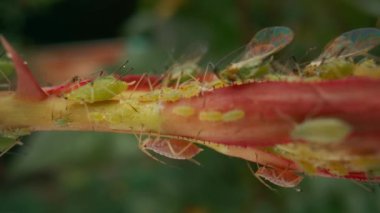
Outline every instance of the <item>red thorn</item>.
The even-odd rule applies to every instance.
[[[17,81],[16,96],[21,99],[25,100],[34,101],[40,101],[47,98],[47,94],[41,88],[36,80],[33,76],[29,68],[24,61],[19,55],[13,48],[9,42],[2,36],[0,36],[0,40],[7,53],[7,56],[13,61],[18,78]]]

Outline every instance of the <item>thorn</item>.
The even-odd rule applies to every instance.
[[[34,101],[40,101],[46,99],[47,95],[42,89],[36,80],[33,76],[29,68],[25,62],[13,48],[10,43],[6,40],[4,36],[0,35],[0,40],[3,46],[7,53],[8,58],[9,58],[13,61],[18,79],[17,78],[16,96],[21,99],[25,100]]]

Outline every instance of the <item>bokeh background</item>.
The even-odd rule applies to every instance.
[[[213,0],[34,0],[0,0],[0,32],[13,42],[28,61],[41,82],[46,85],[65,82],[76,75],[89,76],[100,71],[145,73],[162,72],[171,64],[179,62],[188,55],[196,53],[199,46],[209,48],[201,64],[216,63],[222,58],[245,44],[257,30],[269,26],[284,25],[292,28],[296,34],[295,41],[276,57],[285,60],[293,56],[300,62],[306,62],[319,54],[328,41],[346,31],[361,27],[380,27],[380,1],[376,0],[260,0],[253,1],[247,0],[225,1]],[[207,149],[196,158],[202,165],[198,166],[190,162],[180,162],[165,159],[167,165],[160,164],[143,154],[138,148],[135,138],[130,135],[83,132],[39,132],[23,138],[24,145],[13,149],[0,159],[0,212],[164,212],[206,213],[214,212],[380,212],[380,190],[377,184],[358,184],[353,181],[306,177],[300,186],[301,191],[280,188],[272,192],[251,175],[244,161],[224,156]],[[127,59],[126,69],[122,66]]]

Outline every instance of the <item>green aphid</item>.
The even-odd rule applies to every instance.
[[[323,79],[341,79],[341,78],[353,75],[354,70],[355,66],[353,62],[346,60],[340,59],[336,59],[336,60],[328,62],[328,63],[321,65],[318,69],[320,73],[319,76]]]
[[[252,68],[246,67],[248,68],[242,68],[239,70],[239,74],[238,74],[241,79],[257,79],[261,78],[267,74],[270,73],[271,69],[269,62],[264,64],[258,67]]]
[[[354,71],[354,76],[362,76],[374,78],[380,78],[380,66],[372,59],[365,58],[356,64]]]
[[[190,80],[196,77],[198,72],[199,72],[199,66],[195,63],[191,61],[182,64],[173,66],[170,70],[170,72],[167,77],[163,79],[163,85],[170,86],[175,86],[176,84],[180,84]]]
[[[229,82],[240,81],[245,82],[245,81],[261,77],[269,73],[270,69],[270,61],[272,60],[271,55],[279,51],[289,44],[293,39],[294,35],[291,29],[284,27],[280,26],[271,27],[265,28],[256,33],[255,35],[246,47],[244,52],[238,62],[232,64],[227,67],[218,74],[221,79]]]
[[[360,28],[344,33],[330,42],[328,44],[318,58],[312,61],[309,65],[305,67],[304,71],[306,75],[311,76],[316,76],[320,77],[324,79],[331,79],[349,76],[353,74],[354,64],[347,59],[352,59],[358,56],[365,55],[366,53],[380,44],[380,29],[374,28]],[[346,63],[343,62],[346,60]]]
[[[65,97],[69,100],[81,102],[92,103],[96,102],[109,100],[126,90],[128,86],[126,82],[117,79],[113,76],[107,76],[99,78],[94,81],[83,86],[67,94]]]
[[[337,143],[342,141],[350,134],[351,130],[351,126],[342,120],[335,118],[318,118],[314,119],[308,120],[300,124],[295,127],[291,133],[292,140],[299,140],[314,143],[324,144]]]

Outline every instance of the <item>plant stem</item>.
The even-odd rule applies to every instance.
[[[154,103],[141,104],[137,104],[133,98],[127,101],[116,99],[89,104],[85,103],[72,102],[59,97],[50,97],[44,101],[34,102],[26,101],[16,98],[14,92],[0,92],[0,128],[4,130],[8,129],[27,128],[31,131],[51,131],[56,130],[93,131],[122,132],[129,132],[133,131],[138,132],[159,132],[160,123],[159,108],[158,104]]]

